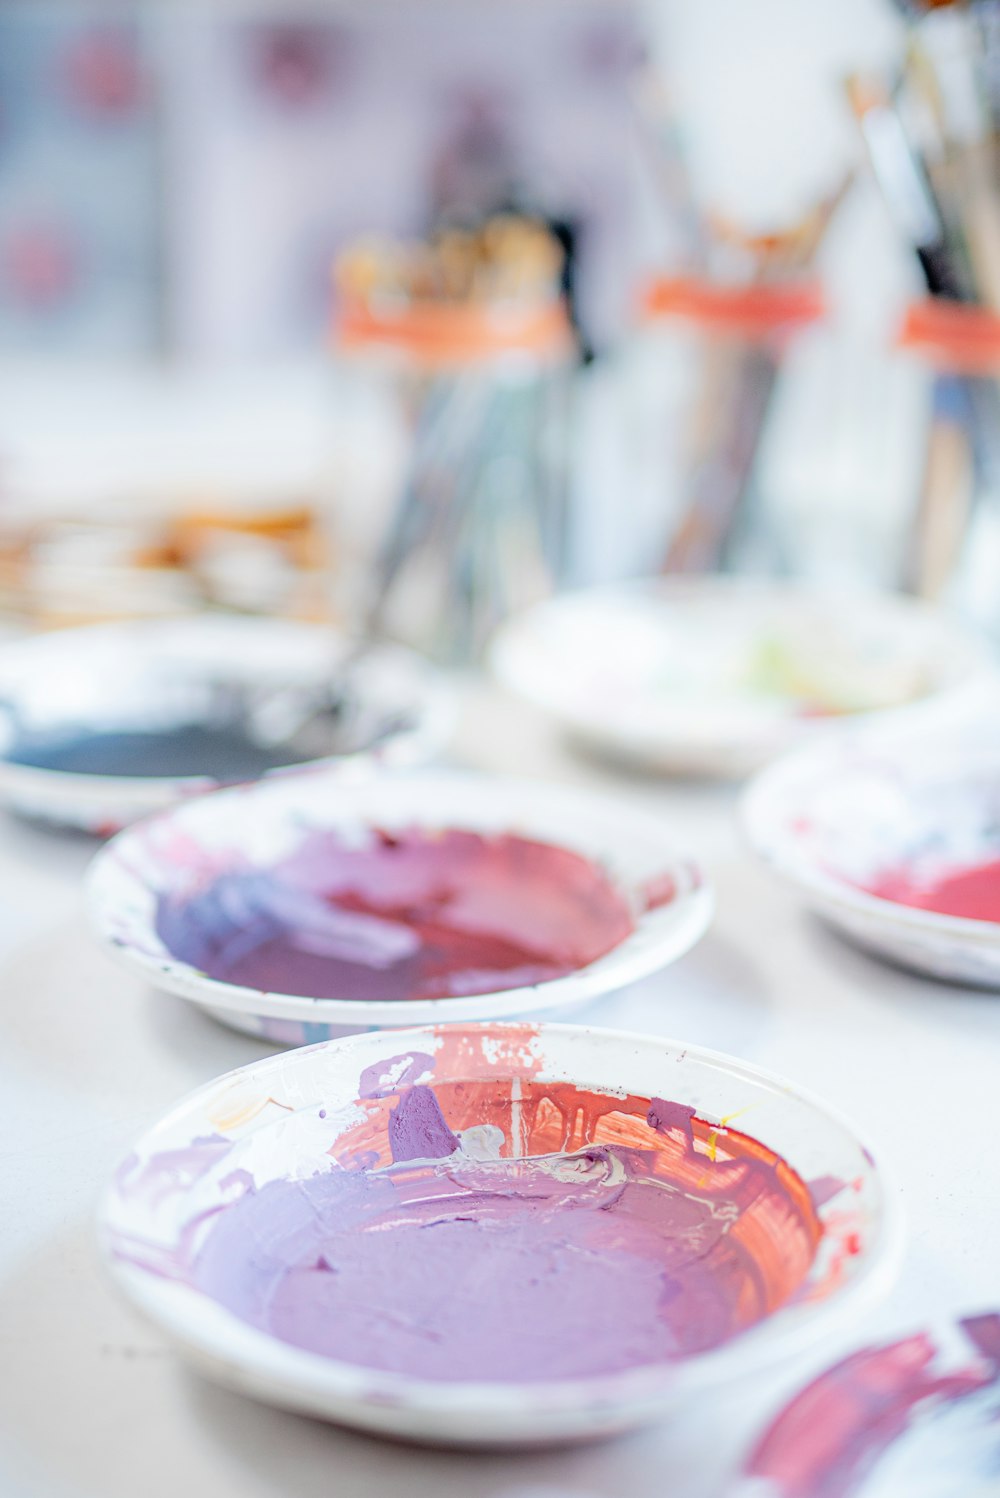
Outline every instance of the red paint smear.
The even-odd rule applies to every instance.
[[[953,870],[933,880],[923,880],[905,868],[881,875],[878,879],[860,886],[868,893],[888,901],[949,916],[1000,923],[1000,858],[990,862],[968,868]]]
[[[450,1025],[435,1026],[433,1032],[438,1044],[435,1054],[434,1070],[441,1076],[460,1076],[466,1079],[495,1080],[499,1072],[526,1078],[536,1077],[541,1068],[541,1059],[538,1053],[539,1026],[533,1023],[513,1021],[491,1026],[488,1032],[488,1046],[481,1031],[460,1029]]]
[[[906,1431],[918,1407],[928,1401],[956,1401],[993,1383],[998,1370],[972,1366],[950,1374],[936,1374],[933,1365],[938,1352],[929,1334],[919,1334],[887,1347],[863,1350],[842,1362],[807,1387],[790,1404],[765,1436],[747,1466],[747,1475],[776,1483],[783,1498],[847,1498],[888,1447]],[[974,1346],[1000,1345],[1000,1315],[976,1318],[962,1325]]]
[[[355,847],[333,830],[310,834],[292,856],[272,868],[223,870],[215,883],[159,896],[155,929],[169,952],[214,979],[267,992],[300,994],[319,999],[402,1001],[488,993],[550,981],[582,969],[614,949],[635,930],[625,896],[600,866],[572,850],[510,833],[485,834],[463,829],[427,830],[416,827],[391,832],[371,828],[368,842]]]
[[[678,891],[677,883],[671,872],[664,872],[648,879],[641,888],[641,895],[644,911],[651,912],[671,904],[677,897]]]

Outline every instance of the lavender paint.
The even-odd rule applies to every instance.
[[[451,1130],[430,1087],[403,1090],[388,1117],[392,1164],[379,1169],[337,1165],[306,1180],[277,1180],[245,1194],[215,1220],[191,1268],[193,1284],[250,1325],[314,1354],[429,1380],[537,1381],[595,1376],[672,1360],[722,1344],[766,1306],[758,1292],[756,1266],[729,1231],[742,1212],[765,1192],[780,1200],[772,1167],[750,1160],[718,1162],[699,1153],[696,1170],[671,1180],[655,1150],[595,1143],[575,1152],[514,1158],[476,1158],[474,1144]],[[692,1109],[654,1099],[649,1110],[653,1127],[686,1135],[681,1158],[689,1166]]]

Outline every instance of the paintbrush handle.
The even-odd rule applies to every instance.
[[[737,369],[733,397],[724,414],[725,433],[720,444],[712,444],[694,476],[691,501],[669,545],[663,570],[667,572],[696,572],[718,566],[746,494],[776,384],[777,362],[772,351],[752,346],[744,350]]]
[[[970,514],[973,489],[973,464],[969,425],[969,393],[967,383],[952,374],[939,374],[934,381],[933,414],[928,434],[923,481],[912,536],[912,544],[904,566],[903,587],[930,601],[941,597],[956,567]]]

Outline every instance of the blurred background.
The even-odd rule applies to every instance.
[[[216,607],[325,619],[405,638],[444,660],[473,660],[506,613],[554,589],[644,574],[725,570],[872,584],[944,600],[992,630],[1000,623],[996,392],[1000,251],[993,141],[994,6],[902,7],[875,0],[815,6],[784,0],[315,0],[310,5],[4,0],[0,4],[0,603],[41,625]]]

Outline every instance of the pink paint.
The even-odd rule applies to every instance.
[[[971,867],[952,869],[934,876],[920,876],[913,869],[904,867],[885,873],[861,886],[868,893],[892,902],[945,915],[990,922],[1000,922],[1000,858]]]
[[[475,1083],[456,1081],[435,1090],[419,1085],[369,1103],[375,1134],[362,1126],[348,1148],[342,1138],[329,1168],[305,1180],[279,1179],[245,1193],[214,1218],[188,1272],[200,1290],[250,1325],[308,1352],[366,1367],[431,1380],[530,1381],[591,1377],[673,1361],[722,1344],[792,1297],[808,1271],[821,1233],[804,1183],[760,1143],[711,1129],[688,1107],[662,1100],[617,1099],[579,1092],[569,1084],[522,1084],[517,1109],[532,1138],[555,1131],[574,1144],[576,1129],[616,1140],[513,1158],[504,1122],[512,1121],[512,1101],[492,1091],[493,1110]],[[392,1162],[373,1168],[382,1151],[368,1147],[385,1135]]]
[[[1000,1315],[992,1314],[966,1319],[957,1328],[969,1351],[965,1365],[955,1366],[954,1357],[943,1355],[930,1333],[919,1333],[891,1345],[863,1350],[830,1369],[795,1398],[763,1438],[747,1466],[746,1476],[768,1481],[773,1498],[850,1498],[860,1493],[882,1457],[916,1424],[1000,1386]],[[968,1449],[968,1471],[950,1471],[947,1491],[959,1495],[985,1469],[994,1474],[1000,1469],[1000,1435],[996,1423],[996,1412],[982,1423],[986,1431],[994,1430],[987,1452]]]
[[[598,866],[574,851],[507,833],[488,835],[459,829],[435,832],[412,828],[393,833],[370,830],[356,846],[332,832],[313,832],[290,858],[271,868],[220,871],[191,893],[160,896],[156,929],[168,951],[211,977],[258,990],[346,1000],[430,999],[491,992],[548,981],[583,968],[618,945],[635,927],[626,898]]]
[[[678,886],[675,878],[671,872],[664,872],[654,876],[645,882],[640,891],[644,909],[648,911],[656,910],[672,903],[678,897]]]

